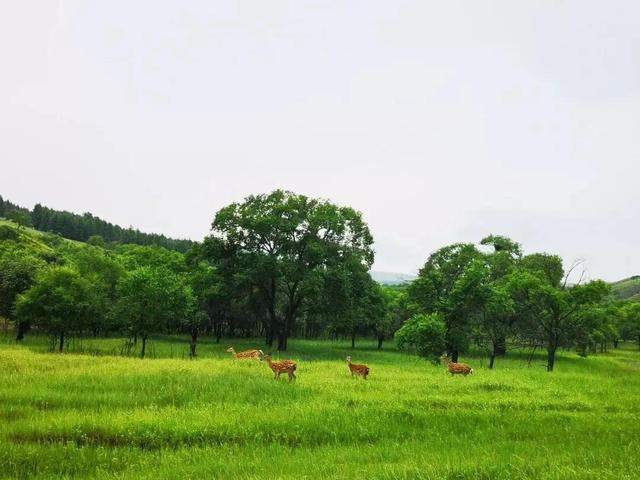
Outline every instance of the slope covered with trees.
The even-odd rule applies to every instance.
[[[194,242],[187,240],[169,238],[160,234],[144,233],[132,228],[124,228],[106,221],[89,213],[85,213],[81,215],[65,211],[55,210],[37,203],[32,211],[5,200],[0,195],[0,217],[5,217],[25,226],[32,226],[39,230],[58,234],[68,239],[86,242],[93,238],[97,241],[163,246],[168,249],[186,252],[193,246]]]

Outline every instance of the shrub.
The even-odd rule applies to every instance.
[[[446,336],[446,326],[441,314],[437,313],[431,314],[415,314],[396,332],[395,336],[399,349],[414,349],[420,356],[431,360],[437,362],[440,356],[446,347],[445,334]]]

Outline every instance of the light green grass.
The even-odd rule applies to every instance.
[[[612,353],[583,359],[567,353],[561,356],[553,375],[545,372],[539,357],[528,367],[524,354],[498,360],[496,371],[487,370],[483,358],[463,358],[476,368],[473,377],[450,377],[443,368],[393,350],[377,352],[369,341],[352,353],[345,343],[292,340],[288,356],[300,362],[296,383],[275,382],[265,363],[233,361],[224,351],[229,342],[216,345],[210,341],[200,347],[201,357],[194,361],[184,358],[188,347],[181,338],[154,340],[151,359],[47,353],[47,339],[30,336],[25,346],[14,346],[8,339],[0,347],[0,475],[9,478],[248,478],[521,479],[637,479],[640,454],[640,354],[630,345]],[[106,354],[120,349],[121,339],[91,340],[77,341],[71,348]],[[371,366],[370,380],[351,379],[343,359],[348,353]],[[244,340],[234,342],[237,349],[261,344]]]

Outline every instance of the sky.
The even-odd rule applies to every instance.
[[[79,213],[88,211],[114,223],[182,238],[203,239],[217,209],[251,194],[282,188],[357,208],[368,222],[375,238],[376,270],[415,273],[435,249],[452,242],[476,242],[490,233],[511,236],[529,252],[559,253],[567,263],[584,258],[588,277],[614,280],[640,273],[640,5],[637,1],[548,0],[544,1],[304,1],[97,1],[0,1],[0,195],[29,208],[38,203]]]

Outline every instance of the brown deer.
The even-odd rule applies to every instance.
[[[362,376],[366,380],[369,374],[370,369],[367,365],[361,364],[354,364],[351,360],[351,356],[347,356],[347,363],[352,376],[357,375]]]
[[[233,347],[229,347],[225,352],[231,353],[236,360],[241,360],[256,359],[260,360],[263,354],[262,350],[255,350],[255,349],[238,352],[237,353]]]
[[[286,372],[288,375],[290,381],[296,379],[295,370],[296,372],[297,366],[294,361],[288,360],[273,361],[270,354],[267,354],[262,357],[267,363],[271,369],[274,373],[274,379],[278,380],[281,374]]]
[[[452,375],[457,374],[461,374],[465,376],[474,372],[473,368],[471,368],[468,364],[452,362],[449,357],[445,353],[441,358],[444,363],[447,367],[448,370]]]

